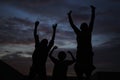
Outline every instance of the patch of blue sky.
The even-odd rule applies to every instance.
[[[0,14],[0,16],[8,18],[11,17],[16,17],[25,19],[26,18],[32,21],[33,21],[37,20],[38,16],[41,17],[43,16],[33,14],[31,14],[22,10],[10,5],[0,5],[1,16]],[[45,17],[43,17],[43,18],[44,18]]]
[[[106,34],[101,35],[103,34],[96,34],[98,35],[93,35],[92,41],[93,45],[93,46],[98,47],[102,46],[102,44],[107,42],[114,38],[116,36],[114,36],[110,34],[104,35]]]

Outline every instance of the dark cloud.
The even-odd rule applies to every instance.
[[[104,65],[107,65],[107,67],[112,66],[112,65],[117,67],[118,64],[120,66],[120,65],[118,61],[120,61],[119,56],[120,56],[119,52],[120,53],[119,47],[114,45],[113,47],[110,47],[110,44],[109,47],[108,46],[101,46],[101,48],[94,48],[94,62],[95,62],[95,64],[99,64],[102,63],[102,64],[104,66]],[[120,44],[119,44],[120,47]],[[111,43],[110,43],[111,44]],[[108,44],[107,45],[108,45]]]
[[[96,13],[95,26],[95,31],[98,33],[106,33],[104,34],[109,33],[118,33],[119,35],[120,29],[119,24],[120,26],[119,19],[120,21],[119,16],[120,10],[112,8],[109,8],[111,9],[107,9],[106,11],[99,11]]]
[[[119,71],[120,69],[119,70],[120,63],[119,65],[120,57],[119,59],[120,55],[119,52],[120,54],[120,48],[119,50],[120,42],[119,44],[120,38],[113,38],[108,41],[100,45],[98,46],[100,47],[95,47],[93,48],[94,52],[94,63],[96,66],[98,70],[102,70],[102,68],[105,72],[107,70],[110,71]]]
[[[117,61],[120,61],[120,57],[119,59],[120,53],[119,55],[120,51],[120,48],[119,50],[120,42],[119,44],[120,38],[119,36],[119,38],[117,37],[118,38],[113,38],[106,42],[100,45],[100,47],[95,47],[93,48],[95,53],[95,57],[94,55],[95,60],[94,60],[96,64],[103,62],[104,64],[103,65],[109,64],[108,65],[108,66],[113,65],[115,66],[113,67],[117,66],[116,67],[119,65],[120,66],[119,62]]]
[[[10,17],[12,18],[6,18],[8,19],[1,18],[0,23],[1,23],[0,26],[0,35],[1,37],[0,42],[3,43],[30,43],[34,42],[34,41],[33,35],[34,23],[26,19],[23,19],[15,17]],[[38,27],[38,32],[40,40],[44,38],[50,39],[52,35],[53,30],[52,29],[52,25],[44,24],[40,23],[40,25]],[[57,28],[56,39],[61,39],[61,41],[66,40],[64,39],[69,40],[73,39],[72,38],[72,36],[70,35],[74,34],[74,33],[70,31],[67,31],[59,30]],[[62,35],[64,36],[61,36]]]
[[[60,11],[64,9],[64,8],[66,8],[61,5],[60,7],[60,3],[63,1],[55,0],[32,0],[28,1],[28,0],[21,1],[17,1],[13,0],[14,1],[7,1],[9,2],[5,1],[4,0],[4,4],[8,4],[9,5],[17,8],[22,10],[26,12],[26,11],[30,13],[36,14],[40,14],[45,15],[47,14],[47,16],[53,16],[54,14],[54,16],[58,14],[59,12],[60,14]],[[58,9],[58,11],[55,10]]]
[[[26,19],[23,19],[15,17],[13,17],[5,19],[1,18],[0,23],[1,23],[0,25],[0,29],[1,33],[0,31],[1,40],[0,38],[1,43],[4,42],[10,42],[8,43],[13,42],[20,43],[18,42],[23,43],[28,43],[33,41],[34,39],[33,40],[33,35],[34,23]],[[44,36],[50,37],[49,36],[53,35],[52,34],[52,30],[53,32],[52,28],[52,24],[50,27],[48,24],[40,24],[38,27],[38,33],[40,37],[41,40]]]
[[[8,60],[17,59],[21,59],[22,57],[17,54],[10,54],[5,56],[4,56],[0,59],[4,60]]]
[[[88,23],[89,18],[90,18],[88,14],[77,14],[79,15],[75,14],[73,15],[72,15],[74,23],[76,23],[80,26],[81,23],[84,22]]]
[[[119,40],[120,42],[120,37],[115,37],[106,42],[100,45],[104,48],[105,47],[110,48],[114,48],[112,49],[117,48],[119,48],[120,45]],[[120,51],[120,50],[119,49],[119,51]]]
[[[120,2],[120,0],[107,0],[109,1],[116,2]]]
[[[28,41],[28,42],[32,40],[31,33],[32,31],[32,27],[31,29],[30,24],[32,24],[30,21],[22,19],[14,18],[9,18],[7,19],[1,19],[0,22],[1,23],[0,26],[0,34],[1,38],[0,41],[1,43],[6,42],[21,42]]]
[[[57,33],[58,39],[66,39],[66,40],[70,39],[75,36],[69,36],[73,34],[73,31],[72,33],[66,30],[69,25],[70,27],[67,16],[67,12],[70,10],[73,10],[73,12],[72,16],[75,24],[79,27],[81,23],[81,22],[85,21],[85,22],[89,23],[91,12],[90,5],[86,5],[85,2],[83,1],[75,1],[69,0],[71,1],[65,0],[67,1],[61,0],[63,1],[55,0],[40,0],[42,1],[36,0],[29,0],[31,1],[25,0],[19,1],[11,0],[13,1],[5,0],[0,2],[3,3],[6,5],[14,7],[19,10],[26,12],[34,16],[35,15],[37,14],[37,16],[40,15],[40,19],[42,23],[40,25],[39,29],[40,39],[42,39],[42,37],[47,35],[47,37],[48,39],[51,34],[52,30],[50,26],[52,26],[51,24],[55,22],[59,22],[61,24],[66,24],[64,28],[59,28],[61,31]],[[108,2],[106,1],[97,1],[93,3],[96,3],[96,15],[94,32],[99,34],[104,33],[104,34],[109,33],[118,33],[119,31],[119,26],[118,28],[119,22],[119,11],[117,8],[118,5],[116,5],[116,7],[114,2],[114,6],[111,6],[112,3],[107,4],[103,4],[104,2]],[[33,27],[27,27],[30,26],[34,26],[34,23],[26,19],[15,18],[11,19],[8,19],[11,21],[4,22],[5,24],[3,25],[4,27],[6,23],[9,27],[5,27],[7,28],[5,29],[9,31],[4,31],[6,30],[2,27],[1,28],[1,35],[6,34],[8,34],[8,32],[12,32],[12,33],[8,35],[2,36],[2,40],[0,41],[3,41],[3,39],[7,40],[9,36],[9,40],[10,38],[14,39],[10,41],[18,41],[18,39],[23,42],[24,41],[33,41],[33,35],[32,37]],[[22,36],[23,38],[18,37],[14,37],[17,35]],[[47,17],[44,19],[43,20],[43,15]],[[26,26],[24,27],[20,28],[20,26]],[[27,29],[25,33],[25,30],[27,28],[29,28],[29,30]],[[99,5],[103,5],[104,6],[99,6]],[[86,3],[90,3],[88,2],[90,1],[86,2]],[[68,30],[70,29],[72,28],[68,28]],[[26,40],[26,36],[28,36]],[[23,13],[21,16],[24,15]],[[9,28],[11,27],[12,25],[12,28]],[[26,34],[23,36],[22,35]],[[65,36],[60,36],[63,35]],[[2,26],[2,24],[0,25]],[[104,7],[105,6],[107,7]],[[16,26],[18,27],[15,27]],[[15,34],[16,32],[16,35]]]

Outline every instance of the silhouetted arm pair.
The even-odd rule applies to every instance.
[[[49,56],[53,63],[57,63],[59,61],[57,59],[52,56],[53,51],[58,48],[56,47],[58,46],[54,46],[52,50],[50,52]]]
[[[76,34],[80,31],[74,24],[71,16],[72,11],[70,11],[69,10],[68,15],[69,22],[71,26]]]
[[[95,18],[95,7],[91,5],[90,8],[91,6],[91,13],[92,11],[90,23],[89,24],[89,29],[91,33],[93,31],[93,27]]]
[[[91,19],[89,25],[89,29],[92,33],[93,27],[95,16],[95,7],[91,5],[92,6],[90,6],[92,11],[90,12],[92,12],[91,17]],[[79,29],[74,25],[71,15],[72,11],[69,11],[68,16],[70,24],[73,29],[75,33],[79,32]]]
[[[49,43],[48,45],[48,49],[51,49],[54,44],[55,37],[57,24],[55,24],[51,27],[53,27],[53,33],[52,38]]]
[[[34,33],[35,45],[36,46],[39,42],[39,37],[37,33],[37,28],[39,24],[39,22],[37,20],[35,23]]]

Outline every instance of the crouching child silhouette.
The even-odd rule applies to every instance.
[[[55,48],[54,46],[49,55],[49,56],[51,60],[54,64],[54,67],[52,75],[52,80],[66,80],[67,78],[66,74],[67,75],[68,66],[73,64],[75,61],[75,59],[71,52],[69,51],[67,52],[71,55],[72,59],[73,60],[65,60],[66,56],[66,53],[64,51],[60,51],[58,55],[58,59],[54,58],[52,55],[53,51],[58,48],[57,47],[56,45]]]

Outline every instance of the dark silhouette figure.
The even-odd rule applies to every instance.
[[[52,38],[48,44],[48,40],[46,39],[42,39],[44,40],[39,41],[39,37],[37,33],[37,28],[39,24],[39,23],[37,20],[35,23],[34,33],[35,45],[35,49],[32,56],[32,61],[33,59],[32,63],[32,67],[30,69],[29,75],[29,79],[32,80],[37,76],[38,76],[38,79],[41,80],[46,80],[47,79],[46,72],[46,62],[48,55],[49,51],[50,51],[54,44],[55,35],[56,31],[57,24],[55,24],[51,27],[53,27],[53,34]]]
[[[91,16],[91,20],[88,26],[86,23],[82,23],[80,27],[81,30],[80,30],[74,25],[71,15],[72,11],[69,12],[68,15],[69,20],[70,24],[73,29],[75,33],[77,38],[76,37],[77,43],[77,50],[76,59],[75,68],[74,66],[76,74],[77,75],[79,80],[82,80],[83,76],[83,74],[85,74],[87,79],[89,79],[93,70],[95,69],[95,66],[93,64],[93,57],[92,42],[91,43],[92,35],[93,27],[95,16],[95,7],[93,6],[91,6],[91,10],[92,12]]]
[[[49,55],[50,58],[54,64],[54,67],[52,76],[52,80],[66,80],[67,78],[66,74],[67,75],[68,66],[73,64],[75,61],[75,59],[70,51],[67,52],[70,54],[72,58],[72,60],[65,60],[66,56],[66,53],[64,51],[60,51],[58,55],[58,59],[54,58],[52,55],[52,54],[55,48],[56,49],[57,49],[56,45],[51,51]]]

